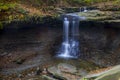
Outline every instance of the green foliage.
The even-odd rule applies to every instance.
[[[18,8],[18,10],[17,10],[19,13],[26,14],[29,12],[27,11],[22,8]]]
[[[56,8],[54,7],[59,7],[66,8],[69,10],[65,10],[68,11],[68,12],[72,10],[74,12],[79,9],[70,9],[68,7],[72,6],[76,7],[77,5],[77,7],[84,6],[88,5],[89,7],[89,5],[101,2],[103,2],[112,1],[110,0],[0,0],[0,17],[1,15],[0,19],[1,21],[5,21],[6,20],[11,21],[15,19],[17,20],[24,19],[25,17],[28,13],[28,11],[27,11],[23,8],[16,7],[17,3],[15,2],[19,1],[19,2],[24,4],[26,3],[32,7],[34,7],[41,10],[42,11],[46,13],[49,12],[51,14],[53,11],[53,14]],[[118,4],[120,3],[120,0],[112,0],[113,1],[117,2],[115,3]],[[54,16],[57,17],[55,16],[60,16],[55,14]],[[98,16],[100,15],[98,14],[97,14]]]
[[[3,25],[0,21],[0,30],[3,29]]]
[[[92,3],[94,1],[92,0],[84,0],[84,2],[88,3]]]
[[[105,2],[112,1],[116,1],[118,4],[120,1],[120,0],[32,0],[24,1],[26,0],[22,0],[20,1],[25,2],[31,4],[35,6],[44,6],[42,7],[51,6],[63,6],[67,5],[65,6],[70,5],[76,6],[77,4],[77,6],[84,5],[82,6],[87,5],[91,5],[93,3]]]
[[[88,80],[90,79],[84,78],[81,79],[84,80]]]
[[[115,3],[116,4],[120,4],[120,0],[116,0]]]
[[[15,8],[16,4],[14,3],[0,3],[0,11],[4,10],[5,11],[6,11],[10,9]]]
[[[14,13],[16,6],[16,1],[14,0],[0,0],[0,15],[1,15],[0,19],[1,21],[5,21],[5,20],[9,21],[13,20],[13,12],[15,17],[15,13]]]

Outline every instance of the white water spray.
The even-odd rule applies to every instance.
[[[59,52],[61,54],[57,55],[60,57],[71,58],[77,58],[79,55],[79,43],[77,39],[78,33],[78,29],[79,25],[78,25],[76,20],[75,19],[74,17],[73,19],[70,24],[70,20],[69,22],[68,18],[64,18],[63,28],[64,32],[64,37],[63,41],[62,46]],[[69,27],[71,23],[72,26],[71,31]]]
[[[88,11],[86,7],[84,7],[84,11],[82,12],[87,12]]]

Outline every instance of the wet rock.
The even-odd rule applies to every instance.
[[[10,57],[8,56],[12,56],[12,53],[9,53],[7,56]]]
[[[76,67],[69,64],[63,63],[58,64],[57,66],[55,66],[48,68],[48,72],[52,74],[55,78],[62,80],[76,80],[80,78],[80,75],[77,74],[77,68]]]
[[[25,62],[25,59],[22,59],[20,58],[13,61],[14,62],[17,64],[21,64]]]
[[[55,66],[48,68],[48,72],[49,72],[55,75],[56,74],[60,74],[61,76],[62,72],[70,73],[73,74],[77,72],[77,71],[76,67],[69,64],[63,63],[58,64],[57,66]]]
[[[0,55],[1,56],[2,56],[9,55],[7,54],[9,53],[5,52],[1,54]]]
[[[64,80],[66,80],[62,75],[61,71],[55,66],[48,68],[48,72],[53,76],[56,78]]]
[[[55,79],[46,75],[43,75],[42,78],[46,80],[57,80],[59,79]]]
[[[87,12],[81,12],[77,14],[80,16],[84,16],[86,19],[81,22],[85,22],[85,25],[87,22],[88,25],[101,26],[108,26],[109,24],[109,27],[118,27],[119,29],[120,21],[120,17],[119,16],[120,12],[105,11],[96,10],[91,10]]]
[[[81,70],[78,70],[78,75],[83,76],[85,76],[89,73],[85,70],[83,69],[79,69]]]
[[[91,10],[93,11],[89,11],[85,13],[83,12],[82,12],[77,15],[84,16],[86,17],[86,20],[104,20],[112,17],[110,16],[108,16],[105,12],[97,10]]]
[[[19,73],[18,78],[23,78],[23,76],[24,75],[20,74]]]
[[[36,75],[35,72],[32,71],[31,75],[34,76]]]
[[[27,80],[36,80],[33,78],[29,79]]]
[[[76,67],[69,64],[64,63],[60,63],[59,65],[58,63],[58,69],[63,72],[73,73],[77,72],[77,71]]]
[[[29,74],[31,73],[27,74],[28,77],[29,75],[29,77],[33,75]]]
[[[44,68],[42,72],[42,74],[47,74],[48,73],[46,68]]]
[[[66,13],[65,12],[63,9],[59,8],[55,8],[56,12],[60,14]]]
[[[38,66],[36,70],[36,75],[41,75],[42,71]]]
[[[55,66],[48,68],[48,72],[54,75],[58,75],[56,74],[61,75],[61,71]]]
[[[98,69],[97,73],[87,75],[86,77],[85,75],[85,78],[92,79],[94,78],[94,80],[119,80],[120,78],[120,65],[116,65],[118,66],[115,66],[107,70],[105,70],[101,72],[100,70],[100,73]]]
[[[120,78],[120,65],[116,66],[104,73],[96,78],[95,80],[119,80]]]

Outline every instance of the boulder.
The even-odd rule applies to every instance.
[[[116,66],[109,70],[105,73],[97,77],[95,80],[120,80],[120,65]]]
[[[63,72],[74,73],[78,72],[77,71],[76,67],[69,64],[64,63],[60,63],[59,65],[58,63],[58,70],[59,70]]]
[[[55,79],[46,75],[43,75],[42,78],[46,80],[58,80],[56,79]]]
[[[108,70],[103,71],[99,73],[90,74],[84,77],[85,78],[89,80],[89,79],[100,80],[120,80],[120,65],[118,65]],[[99,70],[98,69],[98,71],[99,71]]]
[[[78,80],[76,78],[79,78],[81,76],[77,75],[77,68],[74,66],[69,64],[63,63],[58,64],[57,66],[53,66],[49,68],[48,69],[49,74],[50,73],[55,77],[57,77],[57,79],[66,80]],[[78,77],[76,77],[76,76],[77,76]]]

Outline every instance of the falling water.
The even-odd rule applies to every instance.
[[[67,18],[64,18],[64,39],[66,40],[64,40],[68,45],[69,41],[69,22]]]
[[[87,12],[87,10],[88,12],[87,7],[80,7],[79,10],[79,12]]]
[[[82,12],[87,12],[88,11],[86,7],[84,7],[84,11]]]
[[[79,11],[80,12],[82,12],[82,8],[80,6]]]
[[[70,48],[69,39],[69,24],[70,24],[67,18],[64,18],[64,26],[63,24],[64,30],[63,28],[64,32],[64,42],[62,44],[62,50],[63,54],[59,55],[64,57],[66,56],[69,56],[70,51],[69,53]]]
[[[79,55],[79,43],[77,37],[79,33],[78,29],[79,31],[78,27],[79,29],[79,22],[77,19],[76,21],[74,17],[71,22],[70,20],[67,19],[69,18],[64,18],[63,28],[64,32],[64,37],[61,49],[60,48],[59,55],[57,56],[61,57],[70,58],[77,58]],[[70,31],[70,27],[69,29],[71,23],[72,27]]]
[[[72,31],[71,29],[72,34],[70,35],[72,35],[72,39],[75,40],[75,19],[73,19],[72,24]]]

